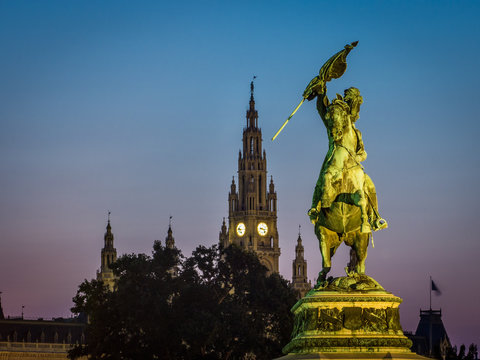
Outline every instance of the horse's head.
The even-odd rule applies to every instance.
[[[336,143],[342,139],[345,132],[345,128],[350,124],[349,113],[349,107],[342,99],[336,99],[328,106],[327,111],[325,118],[327,122],[329,130],[331,133],[333,139]]]
[[[361,106],[363,102],[363,98],[360,94],[360,92],[357,88],[353,87],[350,87],[344,91],[344,101],[348,104],[350,109],[351,121],[354,123],[359,118],[360,106]]]

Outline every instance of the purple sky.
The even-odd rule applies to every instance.
[[[26,317],[70,316],[71,300],[83,279],[92,279],[99,267],[107,210],[112,210],[112,225],[118,253],[151,252],[153,240],[165,238],[171,213],[176,243],[187,256],[199,244],[209,245],[217,243],[222,217],[227,216],[227,197],[232,175],[236,174],[251,77],[257,75],[255,97],[266,150],[269,175],[273,175],[278,195],[281,274],[290,279],[294,248],[300,223],[312,282],[321,267],[317,242],[306,214],[327,146],[327,136],[313,104],[306,102],[274,143],[269,140],[298,102],[305,87],[327,58],[353,40],[361,41],[349,57],[349,68],[342,78],[329,84],[329,97],[352,85],[359,88],[365,100],[357,126],[362,131],[368,156],[364,164],[377,189],[382,215],[389,221],[389,229],[375,234],[375,249],[370,248],[366,272],[405,302],[400,306],[404,330],[416,330],[420,308],[428,308],[428,278],[432,276],[444,294],[433,298],[433,308],[442,308],[445,327],[453,344],[480,342],[480,288],[478,216],[480,162],[476,145],[479,132],[478,97],[480,44],[479,1],[368,1],[322,2],[274,1],[210,2],[184,1],[179,5],[165,2],[89,1],[1,1],[0,6],[0,288],[5,315],[19,316],[24,304]],[[341,276],[348,257],[345,247],[334,258],[333,276]]]

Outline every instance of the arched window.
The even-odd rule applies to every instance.
[[[254,140],[252,136],[250,139],[250,154],[253,155],[254,151]]]

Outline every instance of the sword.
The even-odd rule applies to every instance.
[[[287,119],[276,133],[272,138],[272,141],[276,140],[275,139],[283,129],[289,121],[297,111],[301,105],[302,105],[306,98],[304,97],[301,101],[293,111]]]

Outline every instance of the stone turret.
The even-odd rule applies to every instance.
[[[170,215],[169,227],[167,232],[167,236],[165,239],[165,247],[169,249],[174,249],[176,248],[175,241],[173,235],[172,226],[171,222],[172,218]],[[168,272],[174,277],[178,276],[178,274],[179,270],[177,266],[175,266],[168,270]]]
[[[223,218],[223,221],[220,233],[219,234],[219,242],[221,246],[225,248],[226,247],[228,246],[228,234],[226,225],[225,220],[225,218]]]
[[[292,284],[293,288],[299,292],[300,298],[304,297],[307,292],[311,290],[312,286],[310,281],[308,281],[307,274],[307,262],[304,258],[304,248],[302,242],[300,230],[300,225],[298,235],[297,244],[295,248],[295,252],[296,256],[292,264]]]
[[[110,222],[110,212],[108,212],[108,220],[106,230],[104,237],[104,246],[101,252],[101,266],[99,271],[97,271],[97,280],[103,281],[111,289],[109,290],[114,290],[115,282],[115,277],[113,271],[110,267],[111,264],[117,260],[117,253],[114,247],[114,236],[112,232],[112,228]]]
[[[171,224],[169,224],[169,227],[167,232],[167,236],[165,240],[165,246],[171,249],[173,249],[175,246],[175,242],[174,238],[172,234],[173,234],[171,227]]]

